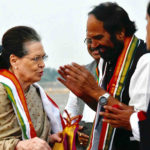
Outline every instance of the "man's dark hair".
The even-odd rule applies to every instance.
[[[106,3],[102,3],[95,7],[94,8],[93,10],[88,13],[88,15],[94,15],[98,20],[103,22],[104,24],[104,28],[107,32],[111,34],[115,34],[121,32],[123,28],[124,30],[125,28],[125,36],[131,36],[135,33],[136,29],[135,24],[133,21],[131,21],[127,13],[124,9],[119,6],[118,5],[117,3],[105,2]]]
[[[41,40],[40,37],[34,29],[30,27],[24,26],[17,26],[10,29],[3,35],[2,40],[2,50],[0,56],[0,69],[8,69],[10,67],[10,63],[9,58],[11,54],[13,54],[21,58],[22,57],[26,55],[28,53],[24,47],[24,43],[26,42],[33,41],[39,41]]]
[[[147,13],[150,17],[150,1],[147,6]]]

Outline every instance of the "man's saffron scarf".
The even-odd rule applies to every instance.
[[[123,89],[124,89],[125,84],[127,75],[128,75],[128,71],[132,64],[133,63],[134,55],[136,51],[136,47],[138,46],[139,42],[139,41],[134,35],[133,37],[127,38],[126,39],[124,43],[124,48],[122,52],[117,61],[113,76],[112,77],[107,87],[107,91],[115,98],[120,99],[120,94],[121,94]],[[102,122],[102,119],[103,117],[99,115],[99,112],[102,111],[102,108],[99,103],[98,103],[96,115],[92,130],[90,138],[90,142],[88,146],[87,150],[111,150],[113,142],[116,129],[117,128],[114,128],[107,123],[106,122]]]
[[[0,72],[0,83],[2,83],[6,90],[8,95],[8,97],[12,104],[20,126],[22,131],[22,139],[28,139],[36,137],[36,133],[32,122],[30,116],[27,105],[25,96],[21,86],[15,75],[13,74],[9,71],[5,69],[1,69]],[[40,94],[42,101],[44,109],[48,117],[49,118],[53,133],[56,133],[63,130],[64,123],[58,107],[54,101],[50,98],[38,84],[34,84],[34,86],[38,88],[40,92]]]

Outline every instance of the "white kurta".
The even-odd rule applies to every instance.
[[[134,106],[136,112],[132,114],[130,118],[130,122],[132,130],[133,135],[135,139],[139,141],[140,139],[139,132],[138,121],[139,121],[137,116],[137,112],[140,110],[147,111],[148,103],[149,105],[150,95],[150,53],[146,53],[148,54],[144,54],[139,60],[137,64],[136,70],[135,71],[131,79],[129,90],[129,94],[130,98],[129,104],[130,106]]]
[[[82,116],[82,121],[89,122],[93,122],[94,120],[95,115],[95,111],[92,110],[89,106],[79,99],[78,98],[78,97],[71,92],[70,92],[68,100],[68,102],[65,108],[69,113],[71,116],[71,117],[75,116],[80,115],[82,114],[83,118]],[[65,116],[67,115],[63,114],[64,117],[67,117]]]

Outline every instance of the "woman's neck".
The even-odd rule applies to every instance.
[[[30,84],[25,82],[23,82],[18,79],[22,88],[22,91],[23,89],[24,93],[27,93],[30,87]]]
[[[26,82],[20,79],[21,78],[17,76],[19,75],[15,74],[15,71],[11,68],[9,68],[9,71],[13,73],[15,75],[19,82],[21,86],[24,93],[28,92],[29,89],[31,84],[28,82]]]

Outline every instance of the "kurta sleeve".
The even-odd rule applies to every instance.
[[[136,111],[138,110],[142,110],[146,112],[147,110],[148,105],[150,100],[150,53],[146,54],[144,54],[139,60],[135,71],[131,79],[129,90],[130,100],[129,105],[134,107]]]
[[[1,83],[0,84],[0,150],[14,150],[16,145],[21,137],[21,130],[18,124],[17,119],[14,112],[12,105],[10,101],[7,97],[7,93],[5,89]]]
[[[85,103],[81,100],[75,95],[71,92],[70,92],[67,104],[65,108],[71,116],[72,117],[83,113],[83,109],[85,104],[83,104]],[[66,115],[64,112],[63,117],[66,117]]]
[[[137,112],[142,110],[146,112],[147,110],[148,105],[150,100],[150,53],[146,54],[144,54],[139,60],[135,71],[131,79],[129,90],[130,100],[129,104],[130,106],[134,106],[135,111],[137,111]],[[139,141],[140,139],[139,133],[138,118],[137,113],[133,113],[130,118],[130,122],[132,130],[133,135],[135,139]]]
[[[9,140],[4,140],[0,141],[0,150],[15,150],[15,148],[17,144],[19,141],[19,139],[11,139]]]
[[[133,113],[130,117],[130,123],[132,131],[132,133],[134,137],[137,141],[140,141],[139,128],[138,124],[139,118],[138,120],[137,112]]]

